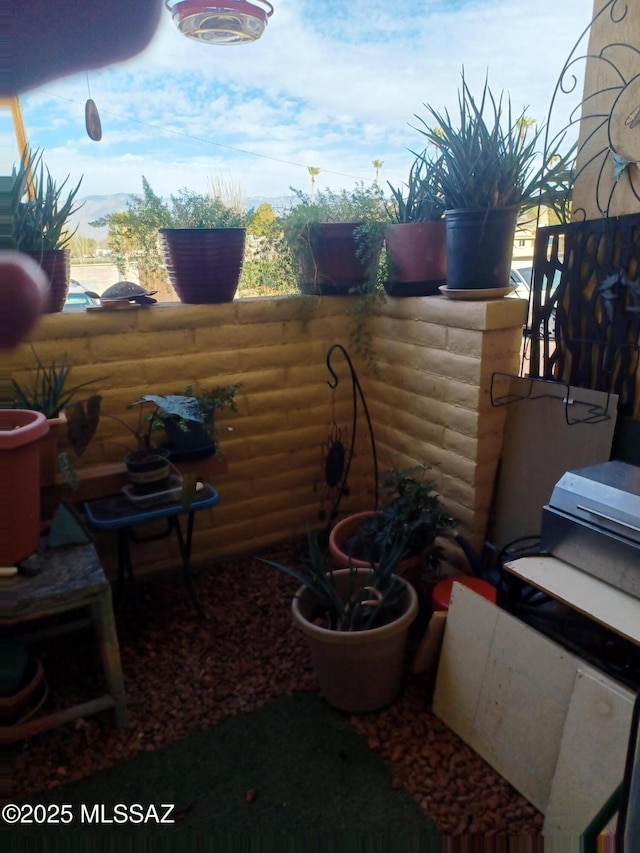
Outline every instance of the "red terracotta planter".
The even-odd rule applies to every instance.
[[[341,568],[369,568],[371,564],[365,560],[350,556],[346,551],[346,543],[362,524],[378,513],[373,510],[349,515],[335,524],[330,533],[329,540],[329,552],[334,563]],[[398,564],[396,573],[414,584],[416,580],[415,575],[416,571],[423,561],[423,555],[407,558]]]
[[[49,429],[45,414],[29,410],[11,409],[0,409],[0,566],[10,566],[24,559],[37,550],[40,536],[40,440]]]
[[[385,232],[385,240],[390,271],[388,280],[384,282],[385,291],[390,295],[396,297],[439,295],[439,286],[446,284],[447,268],[446,237],[446,226],[445,219],[433,221],[398,223],[388,226]]]
[[[348,295],[352,289],[368,284],[372,273],[379,261],[382,238],[379,246],[373,246],[368,258],[360,257],[358,241],[354,233],[362,223],[352,222],[348,223],[321,223],[311,225],[307,246],[297,246],[297,271],[298,287],[302,293],[324,295]]]

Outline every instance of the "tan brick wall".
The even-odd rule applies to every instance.
[[[222,498],[217,507],[196,517],[193,558],[210,562],[223,555],[251,551],[305,532],[306,524],[321,527],[320,508],[330,509],[331,499],[322,500],[323,451],[334,421],[350,441],[351,387],[346,364],[338,352],[332,360],[341,382],[334,395],[329,388],[324,356],[334,342],[348,346],[348,298],[291,297],[279,299],[250,299],[214,306],[167,305],[127,312],[57,314],[43,317],[31,339],[44,363],[67,352],[73,384],[97,378],[96,388],[103,396],[103,413],[136,418],[125,407],[145,393],[172,393],[191,383],[201,387],[241,382],[237,413],[218,412],[218,425],[233,429],[219,435],[229,469],[213,478]],[[435,297],[423,299],[389,300],[369,323],[374,341],[375,371],[351,353],[372,416],[381,469],[424,462],[432,466],[441,494],[477,546],[484,536],[493,479],[500,451],[504,410],[490,406],[489,391],[493,371],[517,372],[525,304],[519,301],[461,302]],[[349,496],[343,500],[343,510],[368,508],[373,502],[371,452],[361,408]],[[103,416],[97,435],[81,464],[122,458],[124,448],[112,442],[132,443],[119,423]],[[175,545],[165,541],[146,546],[142,558],[146,567],[176,563]],[[25,344],[12,353],[7,369],[19,379],[27,379],[34,358]],[[113,559],[113,545],[101,536],[99,545],[109,566]]]

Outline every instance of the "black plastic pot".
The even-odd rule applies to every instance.
[[[189,421],[167,417],[164,423],[165,432],[167,436],[170,458],[175,461],[187,461],[201,458],[205,458],[214,454],[215,446],[212,436],[213,431],[214,407],[204,413],[205,422]]]
[[[171,471],[168,459],[168,451],[159,448],[151,452],[134,452],[125,457],[130,480],[137,494],[144,495],[160,492],[168,488]]]
[[[445,211],[447,251],[447,286],[448,290],[465,289],[487,289],[508,287],[516,224],[519,208],[514,207],[477,210],[449,210]]]

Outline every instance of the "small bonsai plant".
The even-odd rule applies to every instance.
[[[276,568],[294,578],[315,597],[314,608],[310,621],[327,629],[346,632],[367,630],[383,626],[396,619],[405,594],[405,585],[395,572],[405,547],[404,541],[396,542],[394,547],[384,547],[377,563],[371,565],[365,578],[358,574],[358,570],[352,569],[348,584],[342,593],[338,591],[334,574],[335,568],[321,548],[316,535],[308,531],[308,553],[302,558],[300,567],[292,567],[279,562],[262,559],[263,562]]]
[[[442,558],[441,549],[435,545],[436,538],[454,526],[455,522],[441,500],[433,482],[426,480],[427,466],[423,465],[407,469],[388,472],[383,485],[388,500],[381,510],[373,513],[357,527],[355,531],[341,546],[341,550],[350,557],[375,563],[385,551],[401,549],[401,560],[428,553],[429,565],[436,569]]]

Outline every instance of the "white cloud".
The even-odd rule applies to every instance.
[[[544,121],[556,81],[567,55],[591,17],[592,0],[482,0],[389,4],[388,0],[326,0],[273,0],[275,12],[261,41],[251,46],[220,48],[193,43],[179,34],[166,13],[153,42],[145,52],[129,62],[88,74],[90,91],[102,114],[104,135],[100,144],[89,141],[84,130],[84,103],[89,93],[86,74],[56,82],[23,96],[23,110],[31,145],[44,149],[47,165],[56,176],[84,174],[83,193],[139,192],[142,173],[157,192],[165,196],[183,186],[200,187],[212,173],[242,184],[247,195],[285,195],[290,185],[308,188],[307,164],[321,167],[320,183],[338,189],[358,179],[373,180],[373,158],[384,160],[380,179],[397,184],[404,180],[412,157],[406,149],[421,150],[421,136],[410,127],[416,113],[426,116],[425,102],[455,110],[462,65],[473,89],[481,86],[487,71],[492,91],[509,90],[515,111],[529,105],[529,115]],[[570,108],[558,105],[566,119]]]

